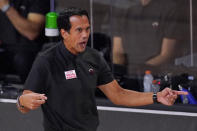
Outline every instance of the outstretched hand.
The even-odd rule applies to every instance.
[[[157,93],[157,98],[158,102],[163,103],[161,104],[168,105],[169,106],[174,104],[175,100],[176,100],[178,95],[188,95],[188,93],[183,91],[179,91],[173,90],[169,88],[166,88],[160,92]]]

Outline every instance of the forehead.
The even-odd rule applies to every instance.
[[[70,22],[73,28],[73,26],[89,26],[89,21],[87,16],[85,15],[80,16],[76,15],[70,17]]]

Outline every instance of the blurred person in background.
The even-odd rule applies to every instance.
[[[139,68],[139,66],[158,67],[168,65],[173,65],[177,52],[179,41],[183,37],[181,32],[183,32],[182,27],[178,23],[180,19],[180,13],[178,10],[177,4],[171,0],[131,0],[131,5],[121,17],[125,21],[117,17],[121,22],[114,26],[115,29],[113,41],[113,63],[119,65],[128,65],[127,69],[129,74],[132,74],[132,72],[135,72],[135,68]],[[120,14],[123,12],[116,12]]]
[[[0,73],[3,74],[12,73],[19,75],[23,84],[28,74],[36,55],[41,48],[44,41],[44,37],[43,32],[45,21],[45,14],[49,11],[50,7],[50,0],[0,0],[0,56]]]

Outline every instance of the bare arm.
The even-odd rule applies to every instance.
[[[121,88],[117,82],[116,80],[113,81],[105,85],[102,85],[98,87],[113,103],[117,105],[130,106],[141,106],[151,104],[153,104],[153,97],[152,99],[153,94],[152,92],[148,93],[138,92]],[[163,92],[158,92],[157,95],[157,101],[165,105],[172,105],[177,97],[177,95],[183,94],[185,95],[188,93],[177,91],[175,91],[168,88],[167,88],[162,91]]]
[[[105,85],[102,85],[98,87],[113,103],[117,105],[132,106],[139,106],[143,105],[152,104],[153,102],[152,97],[153,93],[142,93],[134,91],[121,88],[117,82],[115,80],[110,83]]]
[[[176,41],[177,40],[173,39],[164,38],[162,42],[161,50],[159,55],[147,61],[146,64],[154,66],[156,66],[164,64],[168,62],[174,58],[176,45]]]
[[[46,102],[47,98],[44,94],[41,94],[35,93],[29,90],[24,90],[23,94],[19,97],[19,101],[21,106],[23,106],[24,107],[20,107],[18,104],[17,106],[18,110],[22,112],[22,113],[26,113],[30,111],[30,110],[34,110],[38,108],[43,104]]]
[[[113,48],[112,49],[113,53],[112,51],[113,55],[113,64],[117,64],[124,65],[126,62],[125,58],[125,54],[122,43],[122,38],[117,36],[116,35],[113,39]]]
[[[29,13],[26,19],[25,17],[24,17],[19,14],[17,10],[13,7],[10,7],[6,13],[7,16],[13,25],[20,34],[26,37],[30,40],[34,40],[39,35],[41,30],[44,26],[45,20],[45,16],[37,13]],[[0,3],[0,8],[1,8],[9,2],[8,0],[1,0]]]

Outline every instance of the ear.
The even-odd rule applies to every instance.
[[[66,39],[68,37],[69,33],[63,29],[60,30],[60,31],[62,38]]]

